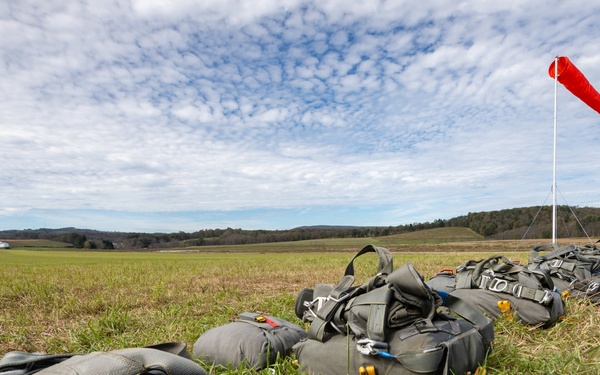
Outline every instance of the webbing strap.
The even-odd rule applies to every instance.
[[[538,289],[525,286],[514,281],[509,281],[505,279],[482,275],[478,288],[500,293],[502,292],[511,294],[518,298],[528,299],[543,304],[549,304],[552,300],[549,296],[550,291],[545,289]]]
[[[451,294],[449,294],[444,304],[452,311],[471,323],[477,328],[484,339],[490,344],[494,338],[494,324],[492,320],[487,317],[476,308],[463,300]]]
[[[349,292],[354,282],[354,276],[350,275],[345,275],[337,286],[334,287],[323,306],[315,314],[320,318],[326,321],[330,321],[333,315],[341,303],[345,301],[349,296]]]
[[[548,300],[548,291],[530,288],[522,286],[517,286],[517,288],[513,291],[513,295],[519,298],[529,299],[540,303],[545,304],[549,303],[552,300]]]
[[[374,341],[383,342],[385,341],[385,329],[388,318],[389,305],[393,295],[393,291],[388,287],[382,287],[361,295],[351,300],[350,305],[346,307],[346,309],[359,308],[366,305],[369,309],[366,325],[366,332],[367,338]],[[352,328],[356,328],[352,326],[352,322],[350,322]]]
[[[350,261],[340,282],[333,289],[323,305],[316,313],[308,333],[310,338],[322,341],[325,339],[326,329],[329,324],[333,324],[333,328],[336,329],[334,321],[336,317],[336,312],[345,304],[348,299],[361,292],[360,288],[352,288],[354,281],[354,261],[360,256],[364,254],[373,252],[377,254],[379,260],[378,269],[378,275],[387,275],[393,271],[393,256],[388,249],[371,245],[367,245],[360,250]],[[367,284],[367,289],[371,289],[378,280],[384,280],[377,276]],[[376,320],[387,314],[381,312],[375,311],[374,314],[377,315]],[[378,324],[374,322],[375,328]]]
[[[577,264],[572,262],[567,262],[561,261],[558,266],[559,267],[555,267],[551,265],[550,264],[550,268],[554,268],[567,270],[568,271],[573,272],[577,266]]]
[[[551,244],[552,245],[540,245],[536,246],[531,250],[531,254],[530,256],[533,262],[537,263],[548,260],[558,258],[575,250],[576,250],[575,245],[569,245],[558,249],[555,245]],[[541,256],[539,254],[540,251],[548,250],[551,249],[553,250],[549,253]]]
[[[371,306],[370,313],[367,324],[367,336],[372,340],[381,342],[385,341],[385,325],[387,321],[388,304],[377,304]]]
[[[345,275],[354,275],[354,260],[360,256],[367,253],[374,252],[378,255],[379,262],[377,272],[384,274],[390,274],[393,270],[393,256],[388,249],[371,245],[367,245],[360,250],[351,260],[348,265],[345,271]]]
[[[327,326],[333,319],[337,310],[343,306],[348,298],[351,296],[350,290],[354,281],[354,275],[345,275],[337,286],[334,287],[323,306],[317,311],[309,330],[308,334],[309,338],[320,341],[324,341]]]
[[[397,332],[398,337],[402,340],[404,340],[415,335],[423,333],[436,332],[441,331],[450,333],[455,335],[461,332],[460,331],[456,332],[452,331],[448,332],[448,330],[442,329],[434,325],[433,321],[430,319],[421,319],[416,321],[410,326],[403,329]],[[452,329],[452,326],[449,327]]]
[[[313,339],[318,341],[323,342],[325,338],[326,328],[328,322],[323,320],[318,317],[315,317],[311,324],[309,329],[308,334],[309,339]]]

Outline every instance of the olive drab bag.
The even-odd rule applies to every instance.
[[[454,290],[449,294],[460,298],[476,306],[489,316],[494,319],[507,312],[514,313],[518,320],[526,324],[544,327],[548,327],[555,323],[563,314],[564,306],[560,293],[554,288],[554,284],[550,275],[547,271],[539,269],[533,270],[512,261],[501,255],[495,255],[485,259],[476,261],[471,259],[456,269]],[[427,283],[432,284],[431,280]]]
[[[279,357],[283,358],[291,354],[292,346],[308,335],[303,328],[281,318],[254,313],[245,312],[238,315],[238,319],[233,322],[208,330],[201,335],[193,345],[193,355],[202,359],[214,365],[229,366],[236,368],[243,364],[254,369],[262,369],[274,364]]]
[[[0,360],[0,375],[27,375],[31,374],[50,375],[137,375],[141,374],[156,375],[209,375],[204,369],[192,360],[187,352],[185,343],[165,343],[141,348],[132,348],[116,350],[105,352],[96,352],[84,354],[48,354],[17,352],[6,353]]]
[[[337,375],[371,373],[396,375],[403,374],[444,374],[474,372],[484,362],[493,337],[493,323],[476,309],[456,298],[449,296],[445,303],[441,297],[424,283],[422,278],[410,262],[394,270],[391,253],[386,248],[369,245],[358,252],[350,261],[338,285],[318,284],[312,289],[304,289],[298,294],[295,311],[297,316],[310,323],[308,338],[294,345],[293,349],[303,372],[310,374]],[[379,260],[376,274],[361,285],[354,285],[354,261],[361,255],[375,252]],[[444,302],[445,307],[459,316],[444,315],[439,310]]]
[[[542,244],[533,247],[530,254],[528,268],[532,270],[543,270],[548,271],[555,285],[561,292],[566,292],[572,297],[576,298],[587,299],[595,303],[600,302],[600,294],[597,289],[600,276],[600,249],[594,244],[582,246],[577,246],[572,244],[564,247],[559,247],[553,244]]]

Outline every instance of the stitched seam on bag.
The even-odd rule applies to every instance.
[[[111,357],[120,361],[131,367],[133,367],[139,369],[144,370],[145,368],[142,364],[122,355],[114,353],[108,352],[107,353],[103,353],[100,357],[104,356]]]

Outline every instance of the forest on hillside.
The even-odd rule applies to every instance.
[[[450,219],[439,219],[429,222],[384,227],[314,226],[300,227],[287,230],[249,230],[228,228],[222,229],[201,229],[195,232],[151,233],[109,232],[78,228],[10,230],[0,231],[0,239],[30,239],[62,241],[76,248],[99,249],[154,249],[193,246],[249,244],[334,238],[361,238],[385,236],[443,227],[467,227],[486,238],[495,239],[548,239],[552,237],[552,206],[535,206],[530,207],[506,209],[497,211],[470,213]],[[559,238],[574,237],[600,237],[600,208],[557,206],[557,233]]]

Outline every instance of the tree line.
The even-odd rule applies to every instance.
[[[153,249],[197,246],[251,244],[335,238],[361,238],[385,236],[443,227],[467,227],[486,238],[495,239],[547,239],[552,237],[552,206],[534,206],[468,214],[449,219],[438,219],[431,222],[415,223],[404,225],[381,227],[329,226],[310,226],[284,230],[249,230],[229,228],[221,229],[203,229],[193,232],[153,233],[111,232],[72,228],[50,229],[44,228],[36,229],[0,231],[0,239],[31,239],[61,241],[75,248],[98,249]],[[600,208],[558,206],[557,235],[562,238],[571,237],[600,237]]]

